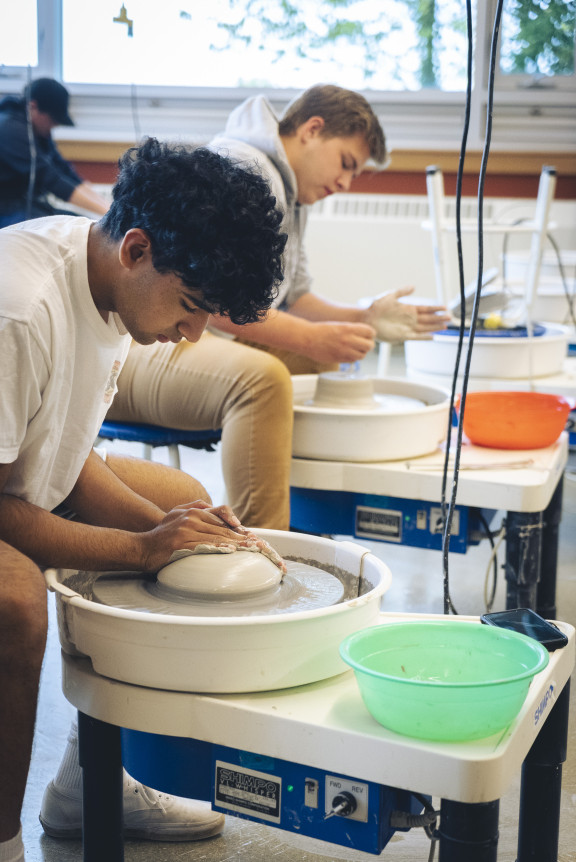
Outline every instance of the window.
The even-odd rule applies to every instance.
[[[144,85],[303,89],[321,79],[357,89],[404,91],[432,87],[449,91],[464,91],[466,83],[465,5],[461,2],[438,4],[432,0],[423,3],[412,0],[308,0],[165,0],[160,4],[154,0],[97,0],[89,5],[73,0],[63,0],[63,75],[66,82],[112,83]],[[105,66],[101,65],[102,44],[107,46]]]
[[[111,137],[125,141],[144,133],[205,140],[219,131],[233,106],[254,91],[266,93],[280,113],[289,98],[315,82],[326,81],[364,91],[381,116],[392,148],[423,149],[458,149],[462,125],[467,52],[465,0],[20,0],[0,6],[0,93],[20,91],[28,75],[49,75],[62,79],[71,92],[76,129],[59,130],[59,136]],[[576,147],[574,48],[576,0],[505,0],[500,37],[492,147],[573,151]],[[496,0],[473,0],[475,33],[472,116],[469,149],[481,149],[485,124],[489,50]]]
[[[2,67],[37,66],[38,62],[37,14],[36,0],[18,0],[18,3],[3,3],[0,7],[0,55]]]
[[[503,9],[502,35],[500,57],[500,71],[507,76],[515,75],[541,82],[545,79],[561,82],[562,78],[574,77],[576,0],[510,0]]]

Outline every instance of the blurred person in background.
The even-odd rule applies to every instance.
[[[105,215],[109,205],[74,169],[60,154],[51,136],[52,130],[58,126],[72,126],[73,122],[68,112],[69,94],[63,85],[51,78],[41,78],[29,83],[21,96],[6,96],[0,102],[0,228],[30,219],[59,214],[75,214],[63,209],[59,209],[50,203],[48,195],[99,215]]]

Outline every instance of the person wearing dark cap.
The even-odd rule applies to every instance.
[[[21,96],[7,96],[0,101],[0,228],[33,218],[70,212],[53,207],[47,197],[50,193],[59,199],[100,215],[105,214],[109,205],[74,169],[60,154],[51,136],[52,129],[60,125],[74,125],[68,111],[69,93],[63,85],[51,78],[40,78],[28,85]]]

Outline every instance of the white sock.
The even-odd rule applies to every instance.
[[[67,745],[59,767],[53,782],[59,791],[66,793],[69,796],[81,798],[82,794],[82,770],[79,763],[78,738],[78,730],[77,721],[73,720],[70,729],[67,741]],[[0,862],[4,861],[0,855]]]
[[[19,832],[11,839],[5,842],[0,842],[0,862],[25,862],[24,852],[24,848],[22,840],[22,829],[20,828]]]
[[[78,747],[78,733],[77,722],[73,720],[68,737],[67,746],[57,773],[54,779],[54,783],[58,789],[67,793],[72,796],[81,795],[82,791],[82,771],[79,764]]]

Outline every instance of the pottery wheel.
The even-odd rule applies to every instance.
[[[157,582],[156,576],[137,573],[109,573],[99,576],[93,585],[93,599],[101,604],[123,609],[164,615],[210,617],[248,616],[286,614],[322,608],[337,604],[344,599],[344,587],[338,578],[320,569],[304,563],[287,561],[287,572],[280,584],[259,594],[232,600],[208,598],[200,598],[166,588]]]
[[[398,413],[409,412],[419,410],[426,406],[425,401],[407,396],[391,394],[384,394],[374,393],[374,410],[389,413]]]
[[[380,394],[375,391],[375,379],[362,375],[350,374],[337,371],[318,374],[315,391],[313,398],[305,401],[303,406],[316,408],[330,411],[335,409],[354,410],[373,410],[379,412],[395,413],[418,410],[425,406],[423,401],[408,396],[391,394]]]
[[[418,411],[427,406],[426,402],[412,397],[392,394],[384,394],[376,393],[368,400],[354,400],[329,403],[310,399],[300,402],[303,407],[312,407],[319,411],[331,412],[335,410],[345,410],[361,412],[369,410],[379,413],[401,413]]]

